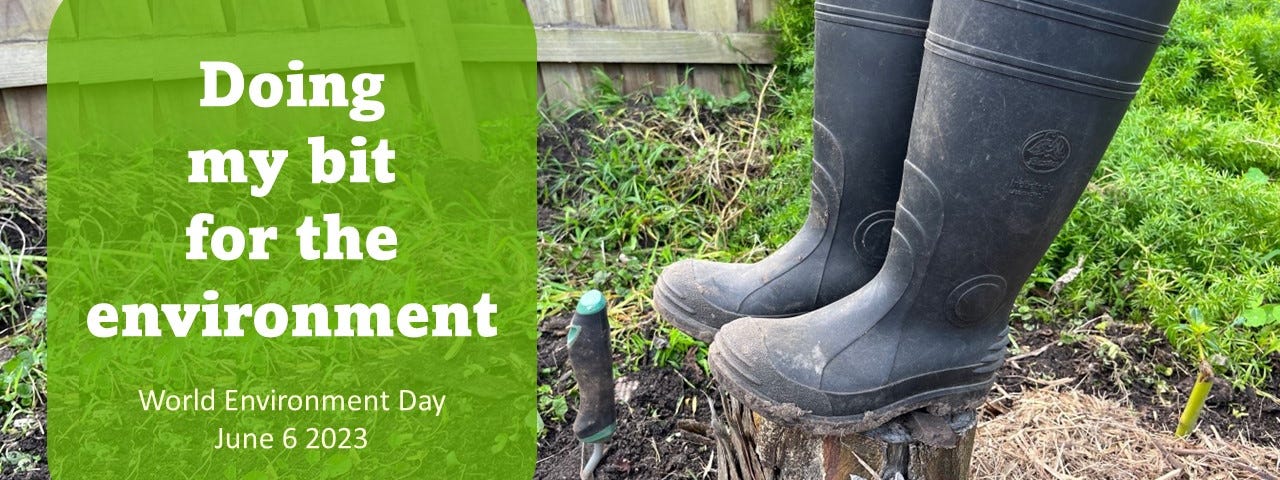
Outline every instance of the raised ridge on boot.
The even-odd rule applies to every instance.
[[[710,349],[710,364],[719,384],[758,413],[784,424],[804,424],[824,434],[863,432],[902,414],[923,408],[939,415],[980,405],[1006,355],[1009,313],[1019,291],[1071,212],[1118,127],[1177,4],[1176,0],[1145,1],[1146,11],[1119,0],[951,0],[934,4],[908,153],[887,258],[879,274],[855,293],[805,315],[782,319],[744,318],[722,327]]]
[[[887,248],[915,98],[931,0],[823,0],[816,5],[814,151],[810,209],[806,223],[790,241],[757,264],[737,264],[685,259],[666,268],[655,284],[654,305],[663,318],[698,339],[709,342],[720,327],[743,316],[786,317],[806,313],[848,295],[869,281],[881,266]]]

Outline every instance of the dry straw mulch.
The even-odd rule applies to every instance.
[[[1179,439],[1167,432],[1153,431],[1145,426],[1132,408],[1113,401],[1097,398],[1071,390],[1037,390],[1027,392],[1015,400],[1012,410],[981,424],[973,457],[976,478],[1017,480],[1028,479],[1069,480],[1121,479],[1162,480],[1187,479],[1223,480],[1244,479],[1280,480],[1280,449],[1257,446],[1238,440],[1223,438],[1213,431],[1197,433],[1187,440]]]

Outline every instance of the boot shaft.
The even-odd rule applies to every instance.
[[[942,307],[953,328],[983,324],[993,331],[1002,327],[1017,293],[1062,227],[1106,150],[1152,58],[1177,4],[1176,0],[1138,2],[1042,0],[952,0],[936,3],[928,38],[907,161],[907,174],[897,221],[913,215],[928,218],[914,245],[905,237],[902,249],[910,251],[919,295],[916,310]]]
[[[905,157],[932,0],[826,0],[815,3],[815,75],[813,197],[809,225],[835,229],[834,238],[854,239],[857,261],[878,268],[883,261],[902,175],[901,159]]]
[[[655,286],[655,306],[662,316],[699,339],[710,341],[719,327],[746,316],[788,317],[810,312],[845,297],[867,283],[880,269],[887,251],[917,90],[925,33],[933,0],[823,0],[816,4],[814,148],[811,204],[807,221],[791,240],[761,261],[751,264],[730,264],[701,261],[682,261],[665,269]]]

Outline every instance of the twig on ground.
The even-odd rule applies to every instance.
[[[719,216],[723,219],[721,223],[731,223],[742,211],[738,210],[731,214],[728,213],[728,209],[735,204],[741,192],[745,188],[748,178],[747,174],[754,159],[757,143],[759,127],[763,112],[764,101],[768,90],[771,85],[778,66],[774,65],[769,72],[757,98],[755,119],[753,124],[747,152],[740,181],[733,194],[723,207]]]
[[[1006,363],[1014,363],[1020,360],[1037,356],[1043,353],[1056,343],[1049,343],[1033,351],[1013,356],[1008,359]]]

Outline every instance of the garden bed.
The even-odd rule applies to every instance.
[[[1060,340],[1077,335],[1078,327],[1048,324],[1014,334],[1024,352],[1004,367],[983,411],[983,428],[975,463],[977,478],[1056,478],[1051,472],[1083,478],[1154,478],[1182,467],[1185,472],[1223,472],[1229,466],[1237,473],[1220,478],[1280,478],[1280,403],[1273,399],[1280,391],[1235,390],[1223,382],[1217,383],[1202,415],[1198,436],[1185,441],[1172,436],[1195,373],[1178,366],[1167,341],[1143,328],[1116,326],[1105,332],[1091,331],[1087,340],[1065,343]],[[678,366],[653,364],[659,348],[637,363],[620,365],[618,386],[634,385],[634,393],[618,404],[619,430],[597,475],[601,479],[715,478],[713,441],[708,437],[712,409],[707,400],[718,400],[718,393],[699,362],[697,347],[687,350]],[[556,317],[544,321],[540,329],[539,354],[540,383],[551,387],[542,398],[563,398],[569,408],[562,420],[549,419],[539,444],[537,479],[576,478],[580,463],[580,445],[572,433],[574,384],[568,373],[564,336],[568,318]],[[1062,452],[1063,458],[1046,458],[1043,469],[1029,461],[1021,449],[1006,448],[1003,440],[1016,438],[1045,452]],[[1076,417],[1072,426],[1087,434],[1069,442],[1055,432],[1064,417]],[[1117,443],[1167,449],[1167,455],[1152,457],[1139,450],[1114,455]],[[659,322],[647,319],[646,328],[633,334],[656,337],[661,347],[662,328]],[[1132,428],[1106,429],[1101,427],[1121,420],[1133,422]],[[1110,465],[1112,477],[1093,476],[1101,465]],[[1145,464],[1136,460],[1159,458],[1164,464]],[[1052,411],[1057,417],[1027,413]],[[1169,478],[1201,478],[1191,474]],[[1005,476],[1017,470],[1023,476]],[[1012,433],[1018,425],[1026,431]],[[1143,474],[1160,470],[1154,477]]]
[[[808,132],[778,109],[793,108],[786,98],[713,100],[680,89],[655,98],[620,97],[605,88],[602,99],[565,119],[547,122],[540,138],[539,187],[540,272],[539,405],[544,423],[535,479],[575,478],[583,458],[572,428],[576,391],[566,363],[564,340],[568,309],[584,289],[599,288],[610,296],[619,391],[633,391],[618,403],[619,430],[597,478],[715,478],[710,421],[718,393],[705,368],[706,349],[656,317],[650,306],[652,284],[661,268],[680,258],[698,257],[726,261],[754,261],[767,254],[766,245],[780,245],[803,220],[807,204]],[[994,436],[979,442],[983,461],[974,463],[978,478],[1161,478],[1196,478],[1204,472],[1223,472],[1223,478],[1273,478],[1280,475],[1280,386],[1271,380],[1262,391],[1217,378],[1196,435],[1185,441],[1172,435],[1195,377],[1195,362],[1179,355],[1162,330],[1142,318],[1111,318],[1123,314],[1104,304],[1074,301],[1094,287],[1071,285],[1063,272],[1042,271],[1018,306],[1013,321],[1013,348],[982,413]],[[1035,435],[1039,429],[1065,429],[1059,423],[1074,416],[1081,418],[1073,427],[1094,429],[1071,443],[1058,434]],[[1025,458],[1032,442],[1040,453],[1062,455],[1041,466]],[[1012,430],[1027,432],[1017,440],[1030,443],[1021,451],[1001,446]],[[1251,359],[1280,373],[1280,354]],[[1119,442],[1133,447],[1125,456],[1108,453],[1115,445],[1098,442]],[[1097,475],[1102,464],[1113,467],[1110,477]],[[1147,452],[1173,449],[1152,458]],[[1133,428],[1101,428],[1132,423]]]
[[[0,479],[47,479],[49,474],[47,466],[43,368],[45,274],[45,160],[21,150],[0,151],[0,365],[5,365],[0,374],[0,393],[4,393],[4,421],[0,426]]]

